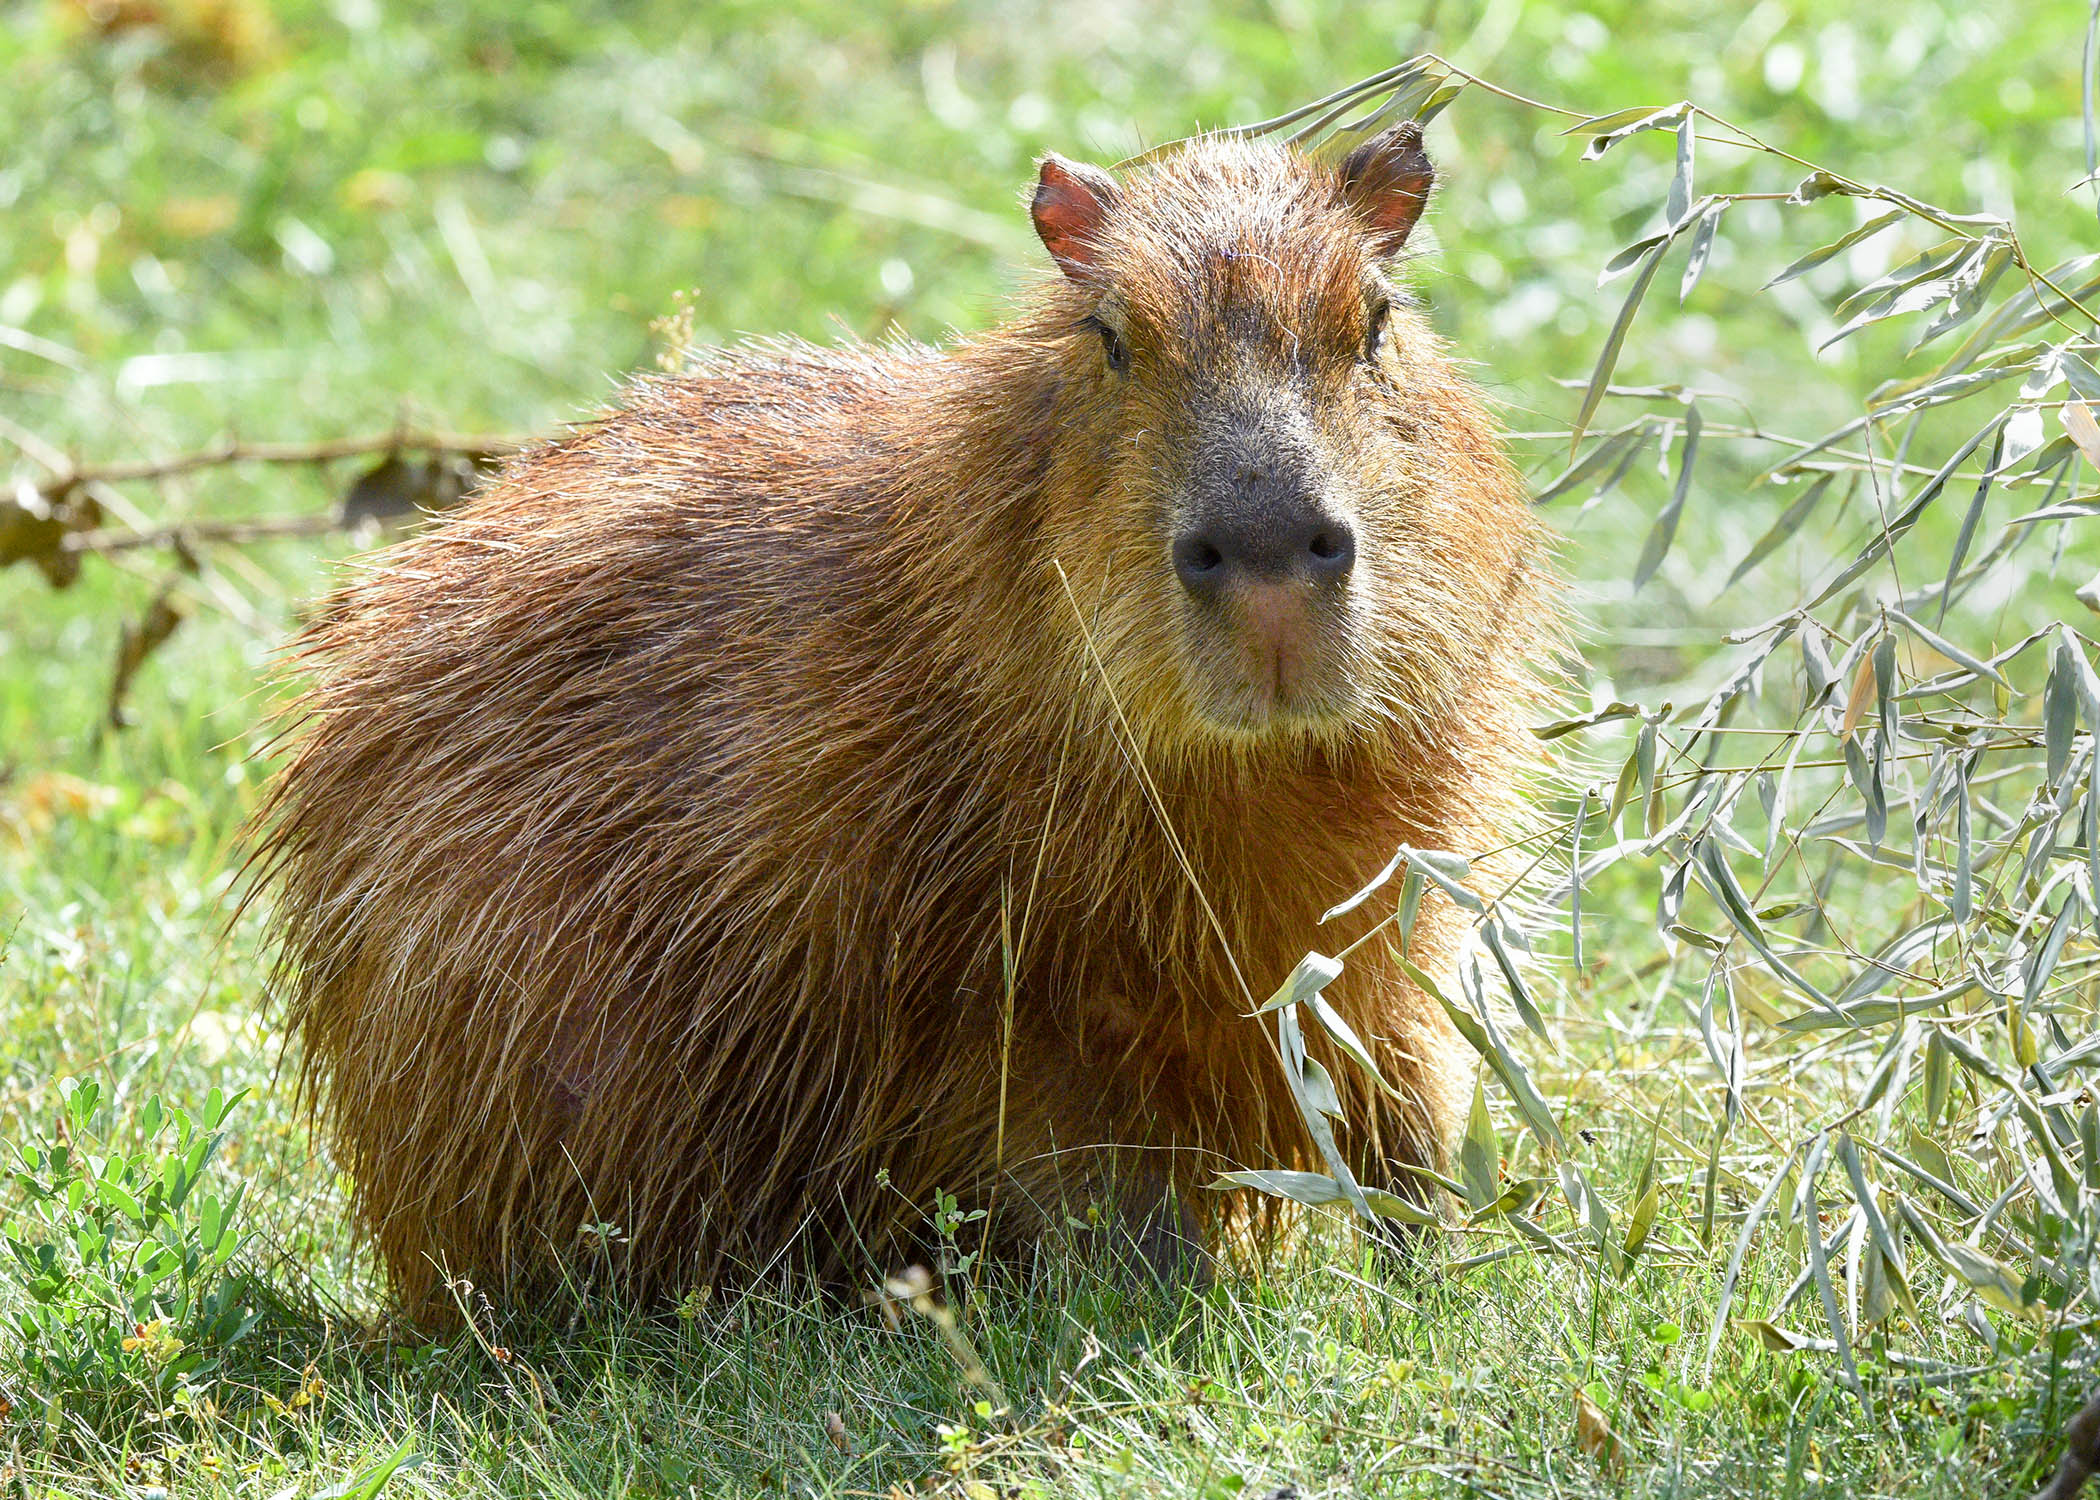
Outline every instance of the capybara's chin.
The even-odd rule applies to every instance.
[[[1277,748],[1313,742],[1340,744],[1375,734],[1377,728],[1363,717],[1361,702],[1342,684],[1317,684],[1295,681],[1283,685],[1231,679],[1206,684],[1191,695],[1195,703],[1194,714],[1203,731],[1221,743],[1241,749],[1257,749],[1265,743]]]
[[[1471,851],[1508,846],[1535,764],[1536,673],[1557,628],[1543,541],[1478,396],[1386,274],[1431,188],[1418,130],[1404,125],[1329,163],[1274,146],[1201,138],[1120,177],[1053,157],[1042,162],[1030,214],[1056,270],[1013,322],[947,346],[754,344],[633,385],[619,409],[518,460],[460,510],[362,567],[311,615],[255,857],[307,1097],[405,1312],[444,1319],[449,1275],[509,1299],[604,1284],[641,1300],[782,1269],[852,1288],[923,1254],[937,1193],[989,1212],[983,1244],[1015,1254],[1095,1207],[1141,1263],[1185,1275],[1228,1225],[1268,1223],[1266,1201],[1206,1191],[1221,1169],[1320,1166],[1254,1005],[1313,946],[1341,952],[1379,920],[1375,903],[1318,928],[1320,913],[1408,845]],[[1339,1097],[1338,1139],[1363,1182],[1418,1199],[1470,1094],[1474,1059],[1383,936],[1359,946],[1326,994],[1378,1063],[1386,1088],[1314,1037]],[[1459,914],[1431,898],[1412,932],[1412,959],[1432,967],[1456,952]]]

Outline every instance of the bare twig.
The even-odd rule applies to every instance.
[[[282,538],[321,535],[340,529],[342,524],[336,512],[326,512],[220,521],[196,521],[138,530],[110,528],[75,533],[65,536],[59,545],[65,552],[109,554],[143,548],[183,547],[209,543],[243,544]]]
[[[365,436],[310,443],[248,444],[229,439],[213,447],[162,458],[101,465],[57,468],[39,489],[54,501],[87,482],[120,482],[161,479],[202,469],[245,463],[286,464],[317,464],[364,455],[410,451],[485,459],[509,455],[528,445],[531,440],[502,435],[397,430]]]
[[[243,544],[272,539],[320,535],[359,524],[366,519],[353,504],[332,512],[189,521],[125,529],[100,526],[102,502],[83,508],[78,499],[115,495],[114,485],[129,482],[164,482],[209,469],[243,464],[322,465],[348,458],[415,453],[480,466],[530,445],[531,439],[502,435],[405,430],[308,443],[244,443],[230,439],[208,448],[158,458],[80,466],[33,433],[0,420],[0,435],[47,469],[47,476],[25,484],[22,499],[5,503],[17,511],[14,540],[0,552],[0,563],[24,557],[39,563],[60,587],[70,581],[79,556],[156,548],[188,549],[208,543]],[[414,498],[415,479],[399,476],[378,501]],[[428,499],[439,506],[457,497],[458,486]]]

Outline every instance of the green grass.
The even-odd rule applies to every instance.
[[[2013,1327],[1995,1351],[1951,1317],[1859,1344],[1871,1416],[1821,1352],[1773,1353],[1739,1327],[1705,1353],[1734,1226],[1778,1156],[1872,1069],[1875,1051],[1783,1039],[1778,987],[1743,981],[1761,1088],[1727,1143],[1712,1226],[1700,1190],[1719,1107],[1711,1068],[1680,1011],[1698,976],[1655,958],[1651,890],[1616,870],[1585,896],[1591,962],[1552,998],[1559,1049],[1530,1059],[1602,1198],[1627,1205],[1652,1161],[1660,1205],[1652,1245],[1628,1272],[1528,1251],[1460,1273],[1449,1261],[1512,1244],[1507,1232],[1455,1231],[1422,1266],[1392,1268],[1328,1225],[1182,1305],[1133,1300],[1068,1256],[978,1288],[964,1324],[1012,1406],[992,1412],[930,1323],[765,1290],[651,1319],[600,1307],[561,1327],[477,1317],[473,1334],[432,1345],[376,1322],[382,1289],[345,1224],[343,1183],[312,1147],[280,1061],[257,923],[228,920],[264,732],[261,673],[299,608],[354,546],[336,538],[205,550],[194,572],[151,549],[93,559],[63,592],[16,565],[0,585],[0,1139],[53,1129],[61,1076],[99,1080],[125,1139],[146,1103],[249,1088],[214,1171],[246,1186],[243,1272],[259,1320],[208,1381],[158,1393],[143,1353],[92,1422],[37,1408],[12,1347],[20,1290],[0,1277],[0,1494],[319,1495],[418,1445],[387,1494],[1163,1496],[2000,1494],[2036,1482],[2048,1435],[2080,1396],[2090,1328]],[[1845,18],[1797,0],[1366,5],[976,6],[955,4],[461,5],[427,17],[349,0],[284,6],[245,52],[210,17],[268,18],[260,7],[168,4],[172,28],[94,35],[70,3],[0,5],[0,437],[106,463],[242,438],[292,441],[380,431],[403,419],[467,431],[540,433],[606,400],[613,375],[649,363],[684,290],[696,340],[982,327],[1041,264],[1018,205],[1039,150],[1111,159],[1198,126],[1261,118],[1429,47],[1529,96],[1598,112],[1690,96],[1794,154],[1958,208],[2013,212],[2041,264],[2090,245],[2073,9],[1911,2]],[[1649,226],[1667,174],[1667,136],[1646,136],[1587,166],[1550,116],[1475,90],[1431,134],[1445,176],[1420,288],[1519,432],[1563,428],[1624,287],[1595,288],[1596,267]],[[1723,632],[1766,619],[1872,523],[1870,510],[1819,517],[1734,590],[1721,581],[1792,495],[1749,488],[1768,450],[1715,433],[1672,555],[1638,595],[1624,581],[1670,483],[1647,462],[1598,505],[1556,509],[1585,630],[1586,685],[1602,696],[1694,702],[1712,687]],[[1801,210],[1741,204],[1682,313],[1666,266],[1617,378],[1698,385],[1717,428],[1749,409],[1768,430],[1810,436],[1836,425],[1894,365],[1902,340],[1872,333],[1815,359],[1831,298],[1928,244],[1908,225],[1772,297],[1757,287],[1787,262],[1865,215],[1839,198]],[[355,471],[223,468],[121,495],[151,520],[318,511]],[[2074,528],[2011,589],[1958,612],[1966,639],[2004,645],[2076,606],[2100,549]],[[185,620],[132,685],[126,730],[104,725],[119,631],[165,586]],[[1736,1315],[1766,1317],[1794,1279],[1803,1231],[1779,1222],[1756,1240]],[[1705,143],[1700,186],[1785,191],[1798,172]],[[1494,1093],[1507,1174],[1551,1173]],[[1565,438],[1517,444],[1540,482],[1565,460]],[[2009,1181],[1985,1152],[1960,1168],[1987,1199]],[[1946,506],[1918,534],[1944,552],[1960,513]],[[1631,737],[1589,750],[1607,784]],[[2056,1347],[2068,1373],[2037,1381],[2033,1354]],[[1861,887],[1860,910],[1894,909],[1902,893]],[[2031,491],[1992,500],[1994,522],[2034,503]],[[1585,1441],[1584,1400],[1617,1437]],[[1814,1293],[1783,1322],[1815,1331]]]

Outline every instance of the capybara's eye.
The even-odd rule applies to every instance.
[[[1380,300],[1371,310],[1364,346],[1364,359],[1368,362],[1376,362],[1382,351],[1387,323],[1390,311],[1390,304]]]
[[[1097,331],[1102,340],[1105,356],[1110,369],[1120,374],[1127,371],[1130,357],[1128,345],[1120,333],[1104,320],[1097,317],[1092,317],[1087,320]]]

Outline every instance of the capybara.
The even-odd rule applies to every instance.
[[[777,1270],[852,1287],[920,1253],[934,1194],[952,1192],[995,1252],[1020,1253],[1073,1214],[1171,1275],[1259,1207],[1204,1188],[1221,1168],[1320,1166],[1257,1006],[1311,947],[1335,952],[1380,916],[1380,902],[1319,928],[1319,915],[1408,845],[1478,852],[1517,837],[1554,611],[1548,551],[1479,397],[1389,274],[1433,181],[1417,127],[1403,124],[1333,161],[1279,145],[1205,136],[1117,175],[1046,157],[1030,211],[1056,270],[1012,321],[944,345],[755,343],[634,384],[621,408],[520,459],[461,510],[368,563],[318,609],[297,646],[303,685],[257,847],[309,1098],[404,1308],[441,1317],[448,1274],[513,1300],[599,1283],[641,1300]],[[1327,993],[1379,1060],[1390,1094],[1316,1037],[1342,1103],[1338,1136],[1363,1181],[1416,1199],[1470,1093],[1474,1059],[1381,932]],[[1456,952],[1459,916],[1433,899],[1414,931],[1412,958],[1431,968]]]

